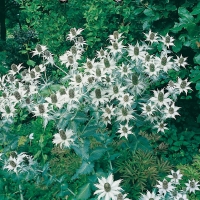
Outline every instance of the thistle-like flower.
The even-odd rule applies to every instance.
[[[61,129],[60,129],[58,134],[57,132],[54,136],[53,143],[57,146],[59,143],[61,149],[62,148],[67,147],[69,148],[71,144],[73,144],[75,139],[74,138],[75,135],[73,131],[69,129],[65,129],[67,130],[65,131]]]
[[[111,200],[109,199],[116,200],[117,195],[119,194],[122,189],[119,185],[122,180],[113,181],[113,175],[111,174],[106,178],[102,177],[100,180],[98,177],[98,180],[99,184],[93,184],[98,188],[94,193],[94,194],[98,194],[98,200],[101,200],[99,199],[104,198],[106,200]]]

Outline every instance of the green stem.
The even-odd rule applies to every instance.
[[[93,115],[85,126],[82,132],[81,133],[82,135],[83,133],[89,124],[90,122],[93,118]]]
[[[65,71],[56,65],[54,63],[55,68],[56,67],[60,70],[67,75],[68,75]]]
[[[24,200],[24,197],[23,196],[21,184],[19,184],[19,188],[20,196],[20,200]]]

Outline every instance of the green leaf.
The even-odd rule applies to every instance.
[[[200,1],[191,13],[193,15],[195,15],[200,14]]]
[[[198,55],[194,57],[194,62],[200,65],[200,54],[198,54]]]
[[[97,160],[101,158],[101,157],[104,153],[105,151],[106,153],[106,149],[104,148],[99,147],[95,149],[95,151],[94,149],[90,155],[89,159],[91,162]]]
[[[187,23],[185,22],[191,22],[195,19],[194,18],[187,9],[183,7],[179,7],[178,12],[179,16],[182,18],[183,22]]]
[[[200,123],[200,113],[197,118],[197,123]]]
[[[25,63],[27,63],[27,65],[31,66],[35,66],[35,62],[33,60],[29,60]]]
[[[153,11],[154,10],[149,9],[145,9],[144,12],[145,15],[149,17],[153,17],[155,15]]]
[[[199,80],[200,78],[200,72],[198,75],[191,79],[190,80],[190,81],[195,82]]]
[[[196,87],[196,90],[200,90],[200,82],[197,82],[195,89]]]
[[[92,172],[94,168],[94,164],[92,163],[90,163],[83,161],[81,166],[80,167],[76,172],[75,175],[70,179],[73,180],[77,178],[78,178],[79,175],[83,175],[88,174]]]
[[[141,13],[144,9],[145,8],[138,8],[134,10],[133,13],[135,15],[137,15]]]
[[[77,112],[76,116],[72,119],[77,123],[81,123],[82,121],[82,123],[86,121],[87,121],[88,118],[86,114],[82,112]]]
[[[177,141],[173,143],[175,146],[181,146],[182,145],[182,141]]]
[[[89,198],[91,194],[91,192],[90,183],[88,183],[86,184],[79,189],[78,192],[77,197],[76,195],[77,200],[85,200],[89,199]]]
[[[175,46],[172,47],[173,51],[176,53],[180,51],[182,47],[182,42],[178,40],[177,39],[174,43]]]

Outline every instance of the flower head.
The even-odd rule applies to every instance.
[[[60,147],[61,148],[66,147],[70,147],[70,145],[74,143],[74,137],[73,139],[74,133],[72,130],[68,129],[65,130],[67,131],[65,131],[61,129],[60,129],[58,134],[57,132],[54,136],[53,143],[56,144],[56,147],[59,143]]]
[[[189,182],[184,184],[187,186],[186,191],[189,191],[191,194],[191,192],[195,193],[196,190],[200,190],[198,187],[199,186],[200,186],[198,183],[198,181],[195,181],[194,178],[191,182],[189,179]]]
[[[93,184],[99,189],[95,191],[94,194],[98,194],[99,196],[98,195],[98,200],[99,200],[104,197],[105,200],[110,200],[111,197],[112,200],[116,200],[117,195],[119,194],[122,189],[119,185],[121,181],[122,180],[113,181],[113,176],[112,174],[108,176],[108,178],[101,177],[103,178],[99,179],[98,177],[99,184]]]

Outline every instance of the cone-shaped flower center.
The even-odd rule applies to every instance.
[[[124,101],[124,102],[128,102],[129,100],[129,96],[128,95],[124,95],[124,99],[123,97]]]
[[[190,182],[190,187],[193,188],[195,188],[195,182],[193,181]]]
[[[97,99],[100,99],[101,97],[101,90],[99,89],[95,89],[95,94]]]
[[[163,92],[159,92],[158,95],[158,100],[161,102],[163,102],[164,98],[164,96]]]
[[[173,197],[176,197],[178,193],[176,190],[174,190],[170,193],[172,193]]]
[[[184,60],[185,59],[181,57],[178,62],[180,63],[178,64],[183,64]]]
[[[133,85],[138,85],[139,82],[138,77],[136,74],[133,74],[132,77],[132,81]]]
[[[182,81],[180,85],[181,88],[184,89],[186,87],[187,83],[186,81]]]
[[[104,64],[106,68],[109,68],[110,67],[110,63],[108,59],[106,58],[104,58]]]
[[[166,43],[170,43],[171,39],[170,40],[170,36],[166,36],[165,41]]]
[[[40,114],[46,113],[45,112],[45,108],[43,104],[39,104],[38,106]]]
[[[27,157],[24,157],[23,160],[26,165],[30,164],[29,163],[29,161]]]
[[[92,84],[94,80],[94,77],[89,77],[88,80],[89,83]]]
[[[74,36],[76,36],[76,29],[75,28],[71,28],[70,31],[70,33]]]
[[[151,33],[149,38],[151,39],[149,40],[154,40],[155,36],[155,34],[153,33]]]
[[[13,158],[17,158],[17,156],[16,152],[12,151],[10,154],[11,157]]]
[[[35,73],[36,72],[32,71],[31,70],[30,75],[33,80],[36,76],[35,77]]]
[[[92,69],[93,67],[93,66],[91,62],[92,61],[87,61],[87,65],[88,69]]]
[[[42,48],[41,45],[37,44],[36,47],[36,49],[39,53],[42,52]]]
[[[113,90],[114,94],[118,94],[119,92],[118,86],[114,85],[116,86],[113,86]]]
[[[162,123],[160,123],[159,126],[159,128],[163,129],[164,128],[164,124]]]
[[[74,89],[69,89],[69,96],[72,100],[75,96],[75,94]]]
[[[120,192],[117,196],[117,200],[123,200],[123,196]]]
[[[51,53],[47,50],[45,50],[44,53],[45,56],[49,58],[51,55]]]
[[[128,69],[127,66],[123,66],[123,72],[126,73],[127,73]]]
[[[15,162],[11,160],[10,162],[9,162],[12,167],[15,168],[17,166]]]
[[[26,76],[27,72],[28,72],[26,68],[25,70],[22,71],[22,76]]]
[[[9,75],[9,78],[10,82],[14,82],[15,79],[13,75]]]
[[[78,41],[79,43],[83,43],[84,41],[83,37],[81,35],[79,38],[78,36]]]
[[[68,62],[71,64],[75,63],[74,62],[73,56],[68,56]]]
[[[35,71],[38,72],[42,71],[41,70],[39,66],[37,64],[35,67]]]
[[[169,109],[169,113],[172,114],[174,113],[174,110],[171,106]]]
[[[76,55],[77,54],[77,50],[75,46],[72,46],[71,49],[72,54]]]
[[[122,115],[125,116],[129,115],[128,114],[128,112],[126,108],[122,108],[121,112],[122,110]]]
[[[7,94],[3,92],[2,94],[3,98],[6,98],[7,96]]]
[[[163,183],[163,189],[168,189],[168,181],[164,180]]]
[[[177,179],[178,177],[177,173],[175,171],[172,175],[174,179]]]
[[[59,133],[62,140],[66,140],[67,138],[65,132],[63,130],[59,130]]]
[[[150,72],[154,72],[155,70],[155,66],[152,62],[149,67],[150,71]]]
[[[164,67],[167,63],[167,58],[166,57],[162,57],[161,62],[161,63]]]
[[[107,75],[106,80],[106,82],[109,83],[111,82],[110,76],[109,78]]]
[[[151,111],[151,107],[148,105],[146,105],[146,111],[149,112]]]
[[[119,34],[118,31],[114,31],[113,33],[114,39],[118,39],[119,38]]]
[[[101,71],[98,67],[96,70],[96,75],[97,77],[101,77]]]
[[[115,42],[113,42],[112,45],[115,50],[119,49],[118,44]]]
[[[13,64],[12,63],[11,68],[14,72],[17,72],[18,71],[17,66],[16,64]]]
[[[104,50],[102,48],[100,51],[100,55],[102,56],[106,55],[104,53]]]
[[[175,86],[173,81],[170,80],[168,84],[169,84],[170,87],[174,87]]]
[[[17,90],[16,92],[15,90],[14,95],[17,100],[20,100],[21,98],[21,96],[19,92]]]
[[[9,114],[11,113],[10,107],[6,105],[5,108],[6,113]]]
[[[66,94],[66,90],[64,88],[60,88],[59,93],[60,91],[61,96],[62,95]]]
[[[30,104],[31,102],[30,98],[26,98],[25,100],[26,104]]]
[[[122,130],[124,133],[127,133],[128,131],[129,130],[125,127],[123,127]]]
[[[75,78],[77,83],[81,83],[82,79],[80,75],[76,75],[76,77]]]
[[[134,47],[134,55],[137,56],[139,55],[139,48],[138,47]]]
[[[50,98],[51,98],[52,103],[57,103],[58,101],[56,94],[51,94]]]
[[[111,114],[111,110],[107,107],[106,106],[105,111],[109,114]]]
[[[104,188],[106,192],[110,192],[111,191],[111,187],[109,183],[105,183],[104,186]]]
[[[149,62],[150,60],[150,55],[148,53],[145,57],[145,61]]]

